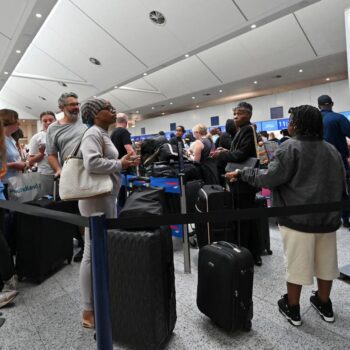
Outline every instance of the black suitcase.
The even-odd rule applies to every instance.
[[[187,213],[192,213],[196,212],[195,204],[196,204],[199,194],[200,189],[203,187],[204,183],[202,180],[192,180],[194,181],[189,181],[185,183],[185,187],[186,205]]]
[[[200,311],[211,319],[216,324],[227,331],[231,331],[240,329],[246,331],[251,329],[253,314],[253,303],[252,299],[254,266],[254,259],[249,251],[227,242],[217,242],[204,247],[199,251],[198,270],[197,305]]]
[[[270,248],[270,240],[269,219],[267,218],[261,218],[256,220],[256,227],[258,232],[259,242],[258,241],[259,247],[259,251],[261,254],[266,253],[270,256],[272,254],[272,250]],[[261,196],[257,196],[255,200],[255,206],[258,207],[267,207],[267,200],[265,197]]]
[[[219,185],[204,185],[199,191],[197,202],[195,207],[198,212],[205,213],[213,211],[218,211],[219,216],[221,210],[232,209],[233,206],[231,193]],[[198,245],[200,248],[215,241],[220,241],[224,240],[233,242],[235,240],[234,233],[235,231],[233,222],[226,223],[200,223],[196,224],[196,232]]]
[[[135,349],[158,349],[162,347],[170,336],[175,326],[176,318],[175,280],[174,275],[173,252],[171,233],[168,228],[164,227],[153,231],[141,231],[109,230],[108,235],[108,247],[112,325],[113,340],[118,343],[128,345]]]
[[[76,226],[60,221],[19,213],[15,213],[16,240],[16,268],[19,279],[24,277],[32,279],[40,284],[48,274],[62,265],[65,260],[69,263],[71,262],[73,253],[73,236],[76,231]],[[77,202],[71,202],[55,201],[44,198],[42,199],[26,203],[44,208],[71,213],[77,213]]]

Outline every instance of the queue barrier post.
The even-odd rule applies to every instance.
[[[102,213],[96,213],[89,217],[91,248],[92,270],[92,279],[95,321],[97,346],[97,349],[102,350],[113,350],[112,329],[112,321],[110,309],[109,278],[109,272],[107,242],[107,225],[105,215]]]

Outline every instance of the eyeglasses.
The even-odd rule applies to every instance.
[[[78,102],[74,103],[70,103],[64,105],[66,106],[71,107],[76,107],[80,106],[80,103]]]
[[[111,113],[115,113],[116,111],[116,109],[111,105],[107,105],[107,106],[101,109],[102,110],[106,110],[110,112]]]

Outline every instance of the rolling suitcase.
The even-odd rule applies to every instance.
[[[249,331],[252,325],[251,321],[253,317],[253,303],[252,298],[254,266],[254,261],[250,252],[246,249],[227,242],[218,242],[205,246],[199,251],[198,270],[197,305],[200,311],[211,319],[216,324],[220,327],[228,331],[240,330]]]
[[[16,248],[16,271],[20,280],[24,277],[32,279],[40,284],[48,274],[62,265],[65,260],[70,264],[73,254],[73,236],[77,230],[76,226],[60,221],[24,214],[17,212],[15,216]],[[56,201],[52,199],[44,198],[26,203],[32,205],[44,208],[71,213],[77,213],[77,201]]]
[[[218,211],[219,216],[221,210],[230,209],[233,207],[231,193],[223,188],[219,185],[204,185],[199,191],[198,199],[195,206],[197,211],[202,213],[212,211]],[[213,242],[224,240],[233,242],[235,238],[234,235],[234,225],[232,221],[231,223],[200,223],[196,224],[196,232],[198,245],[200,248]]]
[[[172,240],[170,229],[164,227],[160,229],[139,231],[113,230],[108,231],[108,242],[110,281],[110,293],[112,320],[112,328],[113,340],[119,343],[128,345],[138,349],[158,349],[162,347],[170,336],[175,326],[176,318],[176,306]]]
[[[272,255],[272,251],[270,248],[270,238],[269,223],[269,219],[267,218],[261,218],[256,220],[256,227],[258,232],[259,242],[258,241],[259,247],[259,252],[262,253],[267,253],[268,255]],[[267,200],[265,197],[261,196],[257,196],[255,200],[255,203],[256,207],[267,207]]]

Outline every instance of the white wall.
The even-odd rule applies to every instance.
[[[253,113],[252,122],[257,121],[270,120],[270,107],[283,106],[285,119],[289,116],[287,112],[290,107],[306,104],[317,106],[317,97],[324,94],[330,95],[334,102],[334,110],[339,112],[346,111],[350,111],[350,93],[348,80],[328,83],[282,93],[249,99],[245,100],[253,105]],[[175,122],[179,125],[183,125],[187,129],[189,129],[199,122],[204,124],[210,127],[210,117],[219,115],[220,125],[225,125],[226,120],[232,117],[232,109],[236,103],[232,103],[214,106],[160,117],[137,122],[135,127],[129,129],[133,136],[141,135],[141,127],[146,127],[146,134],[158,133],[160,130],[169,131],[171,122]]]

